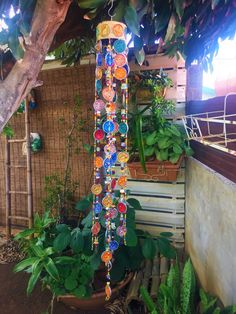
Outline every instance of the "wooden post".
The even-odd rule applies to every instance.
[[[11,214],[11,199],[10,190],[11,186],[10,167],[10,144],[8,140],[8,137],[6,137],[6,141],[5,146],[6,144],[5,151],[5,176],[6,202],[6,234],[7,240],[9,240],[11,236],[11,220],[9,217]]]
[[[25,126],[26,136],[27,156],[26,154],[27,164],[27,204],[29,223],[29,228],[32,228],[33,224],[33,211],[32,192],[32,175],[31,156],[31,152],[30,133],[30,127],[29,108],[29,102],[27,98],[26,97],[25,104]]]

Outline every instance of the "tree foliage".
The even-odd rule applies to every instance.
[[[184,56],[188,65],[195,60],[200,60],[206,65],[211,62],[214,55],[218,50],[218,39],[232,38],[235,34],[236,28],[236,0],[172,0],[168,1],[164,0],[114,0],[112,8],[110,0],[77,0],[72,3],[73,6],[76,2],[85,13],[84,18],[91,21],[87,31],[89,39],[92,29],[95,38],[95,28],[98,22],[105,19],[110,18],[108,14],[109,8],[114,20],[121,21],[126,23],[134,41],[134,49],[136,57],[140,64],[144,59],[144,50],[148,51],[151,47],[155,47],[155,43],[159,40],[158,50],[163,51],[171,57],[180,54]],[[24,46],[27,42],[27,36],[30,31],[30,25],[34,11],[35,3],[40,0],[8,0],[0,5],[0,14],[9,28],[0,30],[0,45],[7,50],[10,49],[16,59],[21,59],[24,54]],[[66,59],[70,65],[77,60],[81,53],[81,45],[85,42],[77,39],[81,36],[73,32],[73,41],[66,44],[56,51],[56,55]],[[14,17],[9,18],[9,13],[10,7],[16,13]],[[82,25],[84,22],[82,19],[77,22]],[[76,16],[72,16],[71,19],[76,19]],[[75,52],[70,52],[72,47]],[[86,50],[90,51],[89,46]]]

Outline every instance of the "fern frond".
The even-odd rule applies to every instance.
[[[188,260],[185,264],[183,272],[182,284],[181,291],[181,302],[182,314],[186,314],[193,313],[195,292],[196,282],[195,276],[192,264],[189,258]]]

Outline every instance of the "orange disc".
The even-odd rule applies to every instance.
[[[113,103],[109,103],[106,107],[106,111],[108,112],[112,112],[111,113],[116,111],[116,104],[112,102]]]
[[[96,168],[101,168],[103,165],[103,158],[101,157],[96,157],[95,160],[95,164]]]
[[[124,31],[123,27],[121,27],[123,26],[119,24],[115,24],[112,29],[115,36],[120,37],[123,35]]]
[[[125,176],[121,176],[118,180],[117,182],[119,186],[124,187],[126,186],[127,181],[127,177]]]
[[[108,301],[110,298],[112,293],[111,288],[109,284],[110,283],[107,283],[105,288],[106,300]]]
[[[112,206],[113,201],[111,196],[109,195],[105,197],[104,197],[102,201],[103,206],[106,208],[108,208]]]
[[[101,68],[96,68],[95,75],[97,80],[100,80],[102,77],[103,73]]]
[[[118,80],[122,80],[126,78],[127,77],[127,73],[125,69],[126,68],[121,67],[119,68],[117,68],[114,73],[114,77]]]
[[[101,256],[101,260],[105,263],[108,263],[112,258],[112,253],[109,251],[104,251]]]
[[[107,24],[102,24],[101,26],[100,33],[102,37],[107,37],[109,35],[110,31],[109,25]]]
[[[91,192],[95,195],[99,195],[102,191],[102,187],[101,184],[93,184],[91,188]]]
[[[118,54],[114,57],[114,61],[117,66],[120,67],[124,66],[127,62],[127,59],[125,55],[123,54]]]
[[[126,163],[129,159],[129,153],[127,152],[120,152],[117,157],[118,161],[118,162],[122,163]]]

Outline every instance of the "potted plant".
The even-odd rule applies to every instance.
[[[164,98],[164,95],[160,95],[155,92],[158,88],[156,80],[149,78],[147,81],[152,95],[150,103],[145,105],[143,109],[138,103],[134,91],[138,85],[136,83],[135,88],[132,92],[133,98],[133,105],[129,114],[129,139],[131,144],[130,149],[131,158],[128,165],[131,177],[137,179],[143,179],[167,181],[175,181],[184,155],[192,155],[192,151],[187,140],[184,130],[182,130],[180,126],[168,121],[164,116],[173,112],[174,108],[173,102]]]
[[[92,250],[92,239],[91,235],[92,217],[92,212],[87,213],[87,209],[91,206],[91,199],[89,195],[76,204],[76,208],[82,213],[79,218],[77,227],[71,227],[70,225],[57,223],[57,217],[51,217],[48,211],[41,217],[37,214],[35,215],[33,228],[24,230],[17,235],[16,239],[21,241],[26,255],[24,259],[16,265],[15,271],[25,271],[31,275],[28,283],[27,294],[31,293],[37,281],[40,281],[43,287],[47,287],[52,293],[53,297],[61,301],[70,306],[85,309],[91,309],[98,308],[105,304],[105,294],[104,289],[106,277],[105,276],[105,271],[101,264],[101,254],[104,250],[105,224],[105,219],[101,216],[101,223],[102,227],[99,236],[99,244],[97,252]],[[126,246],[122,245],[114,253],[113,266],[111,272],[112,291],[113,291],[112,297],[116,297],[120,290],[128,284],[132,277],[132,272],[139,268],[144,258],[149,252],[148,247],[152,248],[152,254],[156,252],[154,249],[159,243],[163,254],[172,254],[173,258],[175,254],[168,238],[169,237],[161,236],[159,242],[153,239],[148,235],[144,244],[144,251],[142,251],[139,233],[135,228],[135,208],[141,208],[139,202],[132,198],[128,199],[127,225]],[[115,222],[118,225],[119,216]]]

